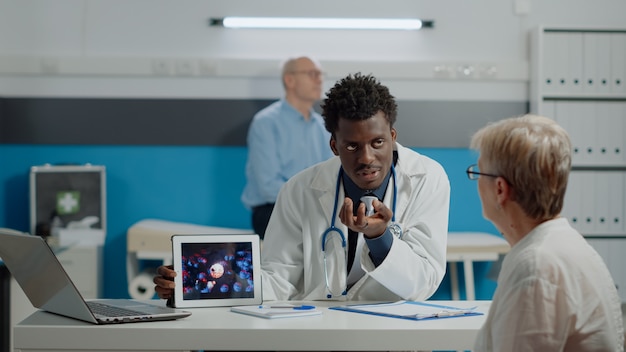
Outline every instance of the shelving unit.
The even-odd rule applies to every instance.
[[[540,26],[531,33],[531,69],[530,92],[531,112],[553,118],[569,132],[573,148],[572,167],[563,212],[575,228],[581,232],[604,259],[612,274],[623,302],[626,302],[626,266],[623,258],[626,250],[626,29],[602,28],[557,28]]]

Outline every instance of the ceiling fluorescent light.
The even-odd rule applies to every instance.
[[[422,28],[433,28],[433,21],[425,21],[417,19],[387,19],[365,18],[317,18],[291,17],[226,17],[224,18],[214,18],[210,19],[210,25],[215,26],[222,26],[228,28],[245,28],[268,29],[363,29],[386,30],[418,30]]]

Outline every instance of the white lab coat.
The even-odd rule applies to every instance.
[[[424,300],[431,296],[437,289],[445,274],[450,188],[448,177],[440,164],[397,143],[398,161],[395,167],[398,197],[395,216],[403,231],[402,239],[394,238],[390,251],[384,261],[376,268],[369,257],[367,245],[363,245],[360,255],[361,266],[365,273],[350,289],[346,295],[332,298],[342,300]],[[340,166],[340,157],[335,157],[300,172],[289,180],[281,189],[267,229],[261,252],[263,296],[264,300],[327,300],[327,292],[321,239],[324,231],[329,227],[334,205],[337,177]],[[387,189],[384,199],[384,204],[392,210],[393,188],[391,184]],[[328,275],[346,275],[346,268],[336,267]],[[336,216],[335,225],[342,230],[347,240],[348,230]],[[345,195],[341,185],[337,207],[341,207]]]

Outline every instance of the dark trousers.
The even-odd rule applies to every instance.
[[[274,207],[274,203],[269,203],[263,205],[257,206],[252,208],[252,223],[253,229],[260,237],[262,239],[264,238],[266,229]]]

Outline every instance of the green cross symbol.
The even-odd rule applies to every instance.
[[[56,210],[59,215],[72,214],[77,213],[80,208],[80,192],[76,191],[61,191],[57,193],[57,203]]]

